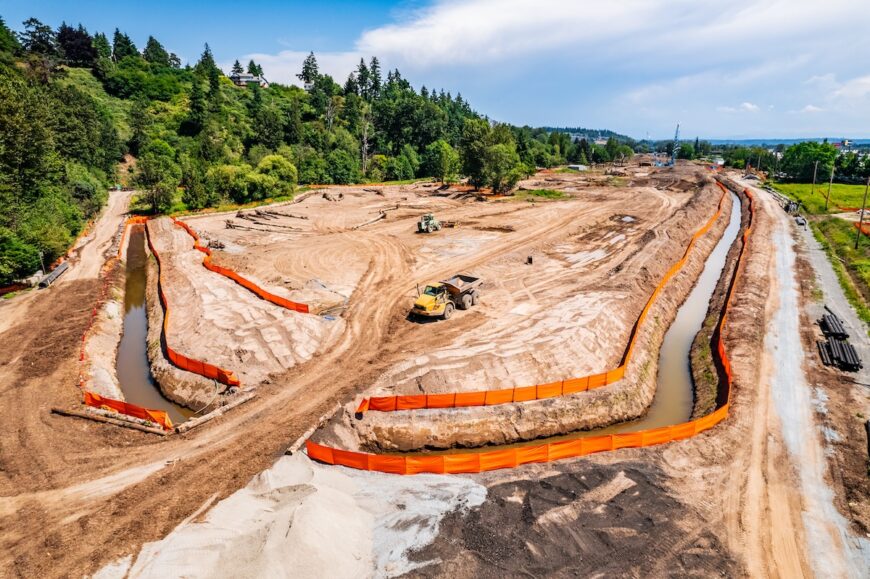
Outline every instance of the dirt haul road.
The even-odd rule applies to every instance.
[[[69,251],[68,258],[71,265],[70,269],[55,282],[54,288],[67,283],[83,280],[96,279],[105,261],[104,254],[112,242],[125,217],[132,191],[110,191],[107,204],[94,223]],[[47,292],[28,291],[9,299],[0,300],[0,332],[6,332],[14,322],[23,319],[24,313],[32,304],[36,300],[36,296]]]
[[[273,465],[285,448],[339,402],[345,402],[401,361],[444,346],[490,318],[486,310],[464,314],[435,330],[405,321],[412,285],[468,268],[491,267],[500,260],[518,268],[527,254],[557,246],[584,227],[596,228],[614,215],[637,214],[649,232],[684,204],[697,184],[692,170],[680,166],[687,188],[666,190],[661,182],[642,182],[631,188],[591,186],[582,178],[544,177],[545,186],[566,189],[577,199],[557,204],[477,203],[448,192],[444,197],[400,187],[382,188],[381,194],[341,188],[331,192],[340,202],[312,196],[311,202],[275,209],[289,213],[308,211],[309,220],[286,217],[257,223],[228,216],[189,220],[192,226],[228,243],[219,259],[266,284],[327,305],[343,304],[345,330],[306,362],[274,375],[259,387],[259,398],[198,431],[159,442],[147,435],[48,415],[49,405],[74,405],[77,343],[90,309],[80,303],[96,293],[96,283],[56,292],[53,300],[39,300],[0,337],[12,345],[1,357],[0,374],[12,404],[3,406],[5,424],[16,425],[2,432],[0,523],[4,574],[27,576],[82,575],[125,555],[136,555],[144,542],[159,540],[201,507],[215,504]],[[750,462],[743,441],[768,440],[751,429],[761,337],[758,321],[765,319],[770,233],[753,248],[757,262],[742,290],[744,308],[728,337],[738,354],[735,365],[742,374],[733,419],[712,432],[685,443],[483,475],[451,491],[454,497],[468,496],[466,508],[446,517],[431,548],[444,565],[418,567],[416,572],[496,575],[594,568],[595,563],[618,574],[666,574],[678,569],[739,573],[753,567],[747,561],[757,538],[746,529],[770,529],[765,478],[754,495],[745,491]],[[468,236],[422,237],[411,233],[415,216],[430,207],[474,222]],[[372,507],[381,530],[408,527],[396,506],[428,495],[426,485],[399,493],[392,507]],[[384,204],[414,203],[401,218],[388,218],[352,232],[350,228],[371,219]],[[210,274],[194,261],[181,258],[177,272],[190,280]],[[737,517],[746,495],[759,505],[757,524]],[[514,306],[535,299],[536,293],[519,287],[503,290]],[[391,560],[426,556],[413,541]],[[45,334],[33,325],[34,318],[54,322],[63,332]],[[345,249],[354,257],[332,268],[325,257],[343,255]],[[776,570],[776,561],[764,550],[758,568]],[[226,218],[249,223],[248,230],[222,228]],[[640,230],[631,242],[639,249],[650,239]],[[455,500],[445,496],[442,514],[457,508]],[[598,521],[582,530],[591,508]],[[489,489],[486,503],[477,489],[481,483]],[[277,487],[287,475],[257,489]],[[716,494],[733,482],[737,491]],[[415,565],[398,566],[391,570],[414,570]],[[496,537],[484,530],[506,529]],[[348,492],[345,481],[331,482]],[[571,507],[550,513],[554,505]],[[790,513],[800,515],[792,501]],[[516,512],[501,508],[517,504]],[[669,184],[682,183],[666,175]]]

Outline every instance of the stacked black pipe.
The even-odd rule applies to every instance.
[[[864,367],[854,348],[848,341],[849,336],[840,319],[826,306],[825,308],[829,313],[825,314],[818,321],[820,327],[827,340],[823,341],[818,341],[817,345],[822,363],[827,366],[833,366],[845,371],[856,371]]]

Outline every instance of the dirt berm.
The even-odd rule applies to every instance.
[[[639,330],[634,356],[629,363],[624,380],[600,389],[569,396],[517,404],[457,409],[367,413],[362,420],[354,420],[351,406],[345,407],[342,423],[352,429],[352,434],[337,424],[333,434],[342,439],[342,444],[358,444],[363,448],[391,451],[405,451],[505,444],[601,427],[638,418],[646,412],[655,395],[658,354],[665,332],[702,271],[706,260],[727,226],[732,204],[730,196],[726,196],[722,206],[722,214],[709,231],[698,240],[682,270],[669,282],[652,307],[645,323]],[[721,194],[709,179],[704,186],[697,189],[689,202],[666,221],[661,229],[668,233],[650,241],[643,252],[639,252],[622,264],[619,278],[644,281],[635,289],[649,295],[668,269],[681,257],[692,235],[714,214]],[[640,254],[654,252],[655,258],[641,261]],[[626,342],[613,340],[613,348],[624,348]]]
[[[147,268],[147,285],[146,296],[148,323],[147,342],[147,351],[152,374],[164,396],[179,404],[197,411],[205,410],[207,406],[215,407],[218,395],[226,389],[224,385],[191,372],[184,371],[172,365],[165,356],[163,345],[163,320],[164,312],[158,297],[158,267],[155,259],[149,258]]]

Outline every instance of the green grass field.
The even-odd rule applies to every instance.
[[[870,324],[870,275],[870,238],[864,236],[861,240],[857,251],[854,246],[857,229],[852,223],[836,217],[828,217],[810,222],[813,233],[825,250],[848,300],[863,321]]]
[[[813,193],[812,184],[782,183],[777,183],[772,185],[774,189],[795,200],[801,202],[807,212],[813,214],[838,213],[842,212],[841,207],[860,208],[866,186],[862,185],[832,184],[829,206],[826,212],[824,208],[828,187],[828,183],[817,184]]]
[[[564,199],[568,197],[564,192],[547,189],[537,189],[535,190],[517,190],[513,197],[516,200],[539,201],[557,200]]]

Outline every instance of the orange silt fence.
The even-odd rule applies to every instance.
[[[172,430],[173,425],[167,413],[163,411],[149,409],[125,402],[104,397],[92,392],[84,391],[84,403],[92,407],[106,409],[139,419],[153,422],[161,426],[165,430]]]
[[[363,399],[356,410],[358,417],[368,411],[393,412],[393,411],[495,405],[530,401],[569,395],[610,385],[622,379],[633,352],[638,331],[646,319],[649,311],[666,284],[681,271],[698,239],[710,230],[722,213],[722,208],[727,192],[723,190],[715,213],[703,226],[694,233],[682,256],[667,272],[652,293],[632,328],[629,340],[621,364],[616,368],[600,373],[550,383],[496,390],[489,390],[443,394],[418,394],[412,395],[378,396]]]
[[[211,254],[211,250],[206,246],[201,245],[198,235],[195,232],[188,224],[180,220],[173,218],[174,223],[184,229],[194,239],[194,248],[199,251],[205,254],[202,264],[206,269],[230,279],[252,292],[262,299],[286,309],[296,311],[302,313],[309,313],[309,305],[296,302],[271,293],[265,290],[246,278],[231,270],[212,263]]]
[[[727,316],[733,300],[735,288],[742,273],[748,244],[755,219],[755,205],[752,193],[744,189],[750,208],[749,225],[744,232],[735,270],[728,286],[722,315],[717,328],[714,350],[724,372],[722,384],[726,391],[725,401],[711,414],[680,424],[633,432],[597,436],[532,445],[475,452],[454,453],[429,456],[411,455],[387,455],[341,450],[306,440],[306,452],[311,459],[324,463],[371,471],[405,475],[423,473],[446,474],[474,473],[518,466],[526,464],[573,458],[625,448],[648,447],[686,439],[712,428],[728,418],[734,385],[730,361],[722,336],[727,324]],[[385,407],[395,411],[400,398],[406,399],[405,405],[417,403],[416,397],[394,397],[393,407],[384,401]],[[581,378],[579,382],[567,381],[561,383],[563,393],[566,385],[570,382],[570,389],[583,388],[584,383]],[[446,394],[432,401],[445,404],[458,394]],[[725,195],[728,191],[721,183],[717,183]],[[372,398],[363,401],[370,403],[377,399]]]

